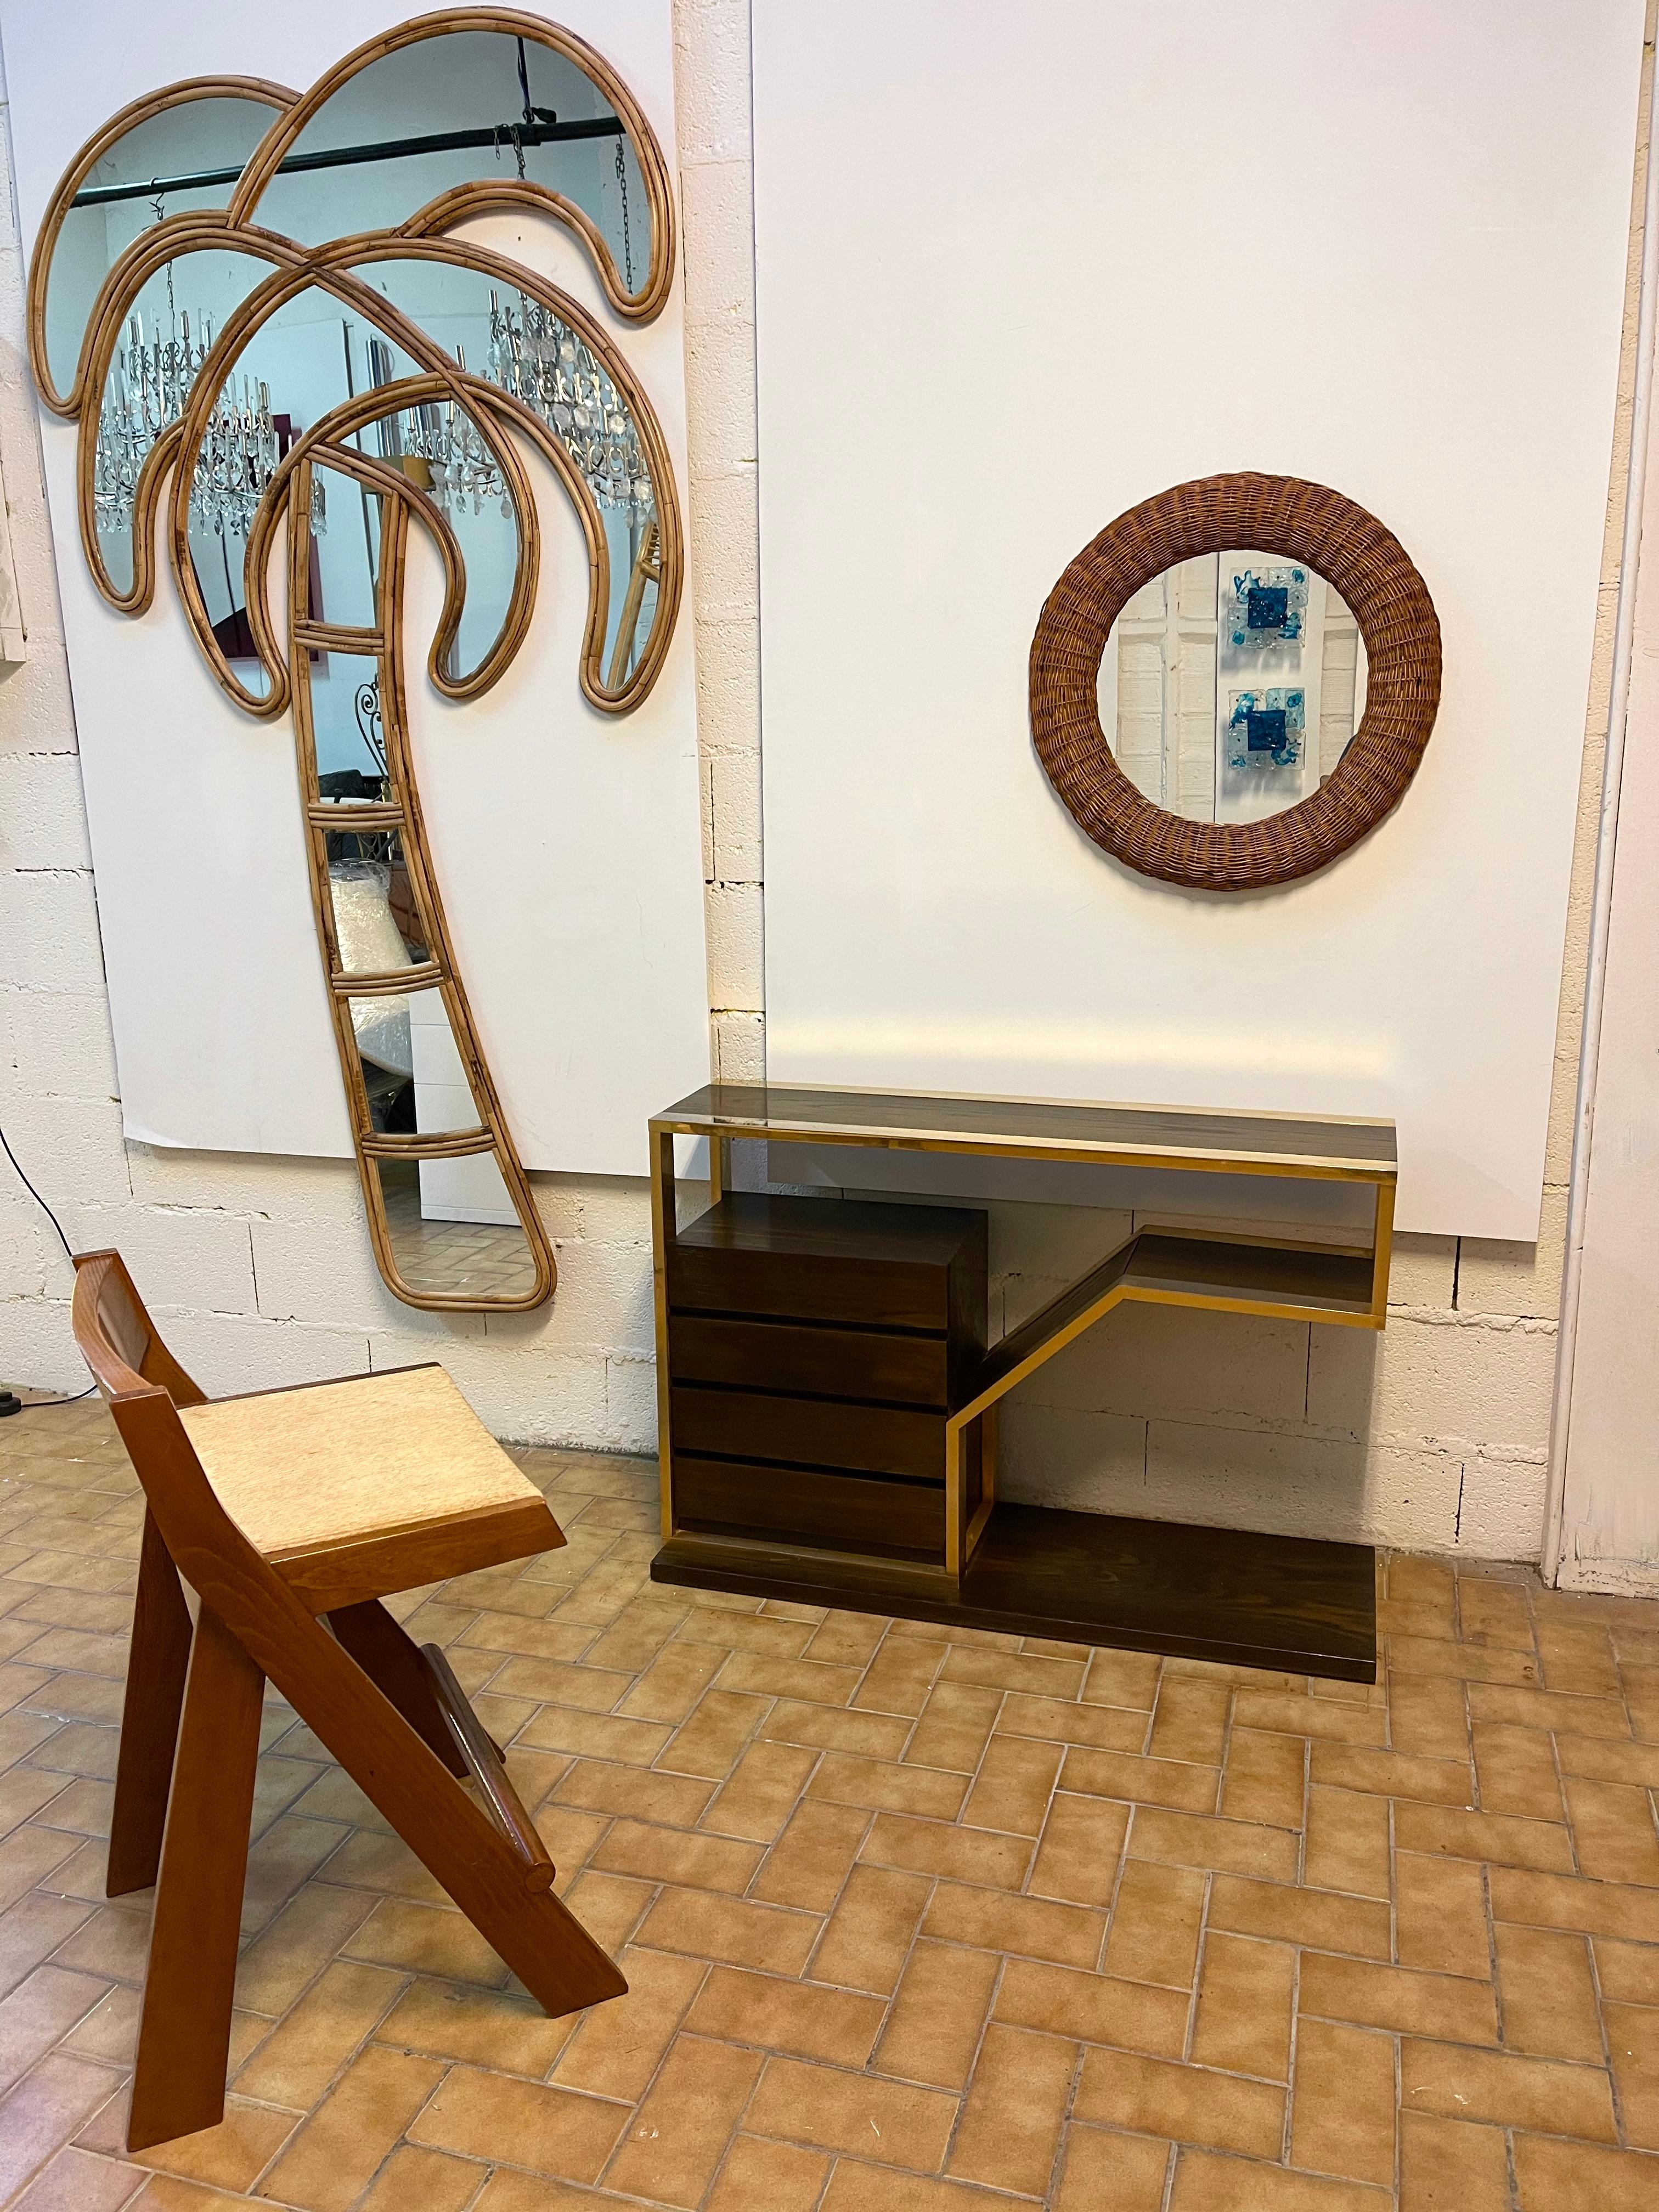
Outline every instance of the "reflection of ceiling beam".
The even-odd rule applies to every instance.
[[[278,175],[398,159],[430,153],[488,148],[504,149],[532,148],[550,143],[624,136],[625,125],[616,115],[560,123],[538,120],[420,136],[291,155],[278,164]],[[93,206],[233,184],[242,175],[245,163],[136,183],[86,187],[76,194],[72,207]]]

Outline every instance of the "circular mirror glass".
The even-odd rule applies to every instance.
[[[1269,553],[1241,549],[1188,560],[1158,574],[1130,599],[1111,629],[1101,662],[1097,692],[1102,729],[1123,773],[1150,803],[1188,820],[1224,823],[1259,821],[1310,798],[1334,771],[1364,713],[1365,652],[1354,615],[1324,578],[1308,566]]]

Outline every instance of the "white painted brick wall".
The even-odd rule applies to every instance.
[[[15,1146],[80,1244],[117,1243],[128,1255],[181,1357],[210,1390],[240,1389],[441,1357],[493,1427],[513,1438],[642,1451],[654,1442],[647,1195],[629,1180],[538,1176],[536,1192],[558,1249],[561,1287],[550,1311],[505,1317],[422,1316],[392,1299],[373,1268],[355,1172],[347,1164],[165,1152],[123,1143],[71,709],[23,345],[22,279],[8,175],[0,202],[0,447],[31,657],[0,678],[0,1109]],[[1384,1335],[1131,1308],[1031,1379],[1006,1408],[1003,1464],[1009,1494],[1097,1508],[1516,1558],[1537,1551],[1590,881],[1614,607],[1631,376],[1627,347],[1565,958],[1542,1234],[1537,1247],[1406,1237],[1396,1246],[1390,1326]],[[765,1066],[754,294],[747,0],[676,0],[675,54],[686,295],[691,592],[702,775],[711,1065],[729,1080],[758,1078]],[[67,1329],[68,1267],[56,1238],[0,1161],[0,1377],[50,1387],[82,1387]],[[993,1327],[1018,1320],[1128,1231],[1128,1212],[1000,1203],[992,1208]]]

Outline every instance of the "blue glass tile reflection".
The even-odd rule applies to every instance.
[[[1257,691],[1243,691],[1229,694],[1230,712],[1226,730],[1226,761],[1231,769],[1259,771],[1300,768],[1305,719],[1305,700],[1303,690],[1276,687]]]

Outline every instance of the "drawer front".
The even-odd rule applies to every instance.
[[[945,1267],[921,1263],[700,1246],[678,1240],[668,1247],[668,1296],[671,1307],[684,1310],[945,1332],[949,1320],[949,1278]]]
[[[673,1382],[714,1382],[786,1394],[798,1393],[942,1409],[946,1404],[948,1366],[946,1340],[937,1337],[881,1334],[865,1331],[672,1314],[669,1320],[670,1371]]]
[[[943,1485],[945,1421],[944,1414],[676,1384],[670,1392],[672,1448],[723,1457],[761,1459],[911,1477]]]
[[[672,1465],[676,1526],[764,1537],[838,1550],[942,1558],[945,1536],[945,1499],[943,1487],[777,1466],[759,1468],[675,1454]]]

